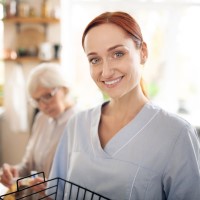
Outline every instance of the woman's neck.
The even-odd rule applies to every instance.
[[[149,101],[147,97],[142,93],[139,95],[135,95],[134,93],[130,93],[118,99],[111,99],[109,103],[105,105],[105,106],[102,111],[104,115],[111,115],[116,117],[123,118],[123,119],[127,117],[129,118],[133,118],[141,109],[145,104]]]

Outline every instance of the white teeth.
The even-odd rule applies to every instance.
[[[118,78],[118,79],[110,81],[105,81],[105,84],[109,85],[114,84],[120,81],[121,79],[122,78]]]

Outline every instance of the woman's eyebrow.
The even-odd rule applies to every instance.
[[[94,52],[90,52],[92,53],[88,53],[87,56],[96,55],[98,54]]]
[[[108,52],[113,50],[114,49],[118,48],[119,47],[123,47],[125,46],[121,44],[117,44],[119,45],[116,45],[112,47],[111,47],[107,50]]]
[[[124,45],[120,44],[113,46],[109,48],[108,49],[107,51],[109,52],[119,47],[124,47]],[[87,56],[96,55],[98,54],[95,52],[91,52],[87,54]]]

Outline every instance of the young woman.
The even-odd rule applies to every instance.
[[[129,14],[122,12],[107,12],[98,16],[90,22],[83,33],[82,42],[83,47],[89,62],[91,76],[99,88],[110,97],[110,100],[94,108],[81,112],[70,119],[58,147],[53,164],[50,178],[59,177],[68,180],[105,196],[111,199],[124,200],[167,200],[199,200],[200,196],[200,147],[196,132],[188,122],[181,118],[164,110],[150,101],[146,95],[143,84],[142,77],[143,66],[148,56],[147,46],[143,39],[140,28],[136,21]]]
[[[77,110],[74,104],[70,95],[70,90],[69,86],[61,69],[61,66],[51,63],[43,63],[33,69],[30,73],[27,84],[27,88],[30,101],[34,107],[39,109],[40,112],[37,114],[33,125],[31,137],[27,146],[26,151],[21,163],[13,166],[5,163],[2,168],[3,173],[0,177],[3,184],[8,187],[11,187],[14,178],[22,177],[30,175],[30,172],[33,171],[44,172],[46,177],[48,177],[55,151],[59,140],[63,132],[65,126],[68,120]]]

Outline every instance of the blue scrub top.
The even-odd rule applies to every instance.
[[[136,117],[118,132],[106,145],[104,149],[101,146],[98,134],[98,127],[100,119],[102,105],[79,113],[70,120],[66,127],[65,132],[59,143],[50,175],[50,178],[60,177],[73,182],[114,200],[200,200],[200,144],[195,130],[188,122],[176,115],[167,112],[149,101],[141,110]],[[51,180],[47,186],[51,187]],[[61,186],[59,191],[64,191]]]

